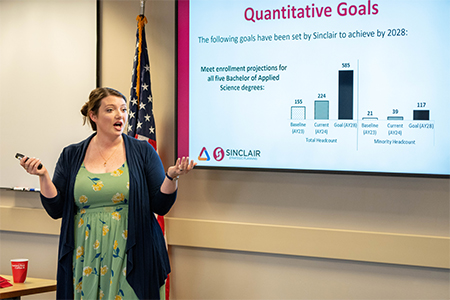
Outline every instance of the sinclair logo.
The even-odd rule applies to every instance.
[[[261,150],[257,150],[235,149],[227,149],[225,150],[220,147],[216,147],[212,153],[213,157],[217,161],[221,161],[225,158],[232,160],[258,160],[261,156]],[[200,161],[210,161],[211,158],[206,147],[203,147],[200,152],[198,159]]]
[[[203,147],[198,157],[198,160],[201,161],[209,161],[210,159],[210,157],[208,151],[207,152],[206,147]]]

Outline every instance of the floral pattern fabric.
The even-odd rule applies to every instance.
[[[74,299],[112,299],[116,300],[127,299],[138,299],[136,295],[126,279],[126,267],[127,257],[125,250],[128,233],[127,227],[128,219],[129,179],[128,167],[126,163],[112,173],[92,174],[82,165],[76,178],[74,193],[77,210],[75,218],[75,250],[73,255],[74,293]]]

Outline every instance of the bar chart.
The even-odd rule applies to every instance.
[[[306,107],[304,106],[292,106],[291,109],[291,119],[294,120],[305,120],[306,118]]]
[[[413,113],[413,120],[430,120],[430,114],[429,110],[414,110]]]
[[[343,120],[353,120],[354,95],[354,74],[353,70],[339,70],[338,89],[338,119]]]
[[[334,78],[329,75],[330,82],[323,83],[334,88],[325,88],[318,86],[317,89],[328,93],[317,93],[310,98],[299,95],[300,100],[296,99],[296,104],[301,103],[301,105],[290,105],[290,121],[289,125],[292,135],[306,138],[307,143],[331,144],[335,146],[360,151],[373,151],[374,145],[385,147],[393,147],[407,145],[433,146],[435,142],[435,123],[430,116],[432,103],[422,102],[406,97],[391,96],[382,94],[383,87],[375,84],[366,84],[365,74],[360,79],[360,63],[358,59],[353,62],[342,64],[346,68],[329,69],[328,72],[334,74]],[[360,84],[364,90],[360,90]]]
[[[337,70],[336,83],[330,83],[335,85],[337,90],[336,96],[325,99],[304,99],[304,105],[294,105],[290,107],[290,119],[293,120],[352,120],[357,122],[366,121],[430,121],[430,109],[416,109],[412,108],[414,104],[412,100],[409,110],[406,106],[401,113],[397,108],[391,109],[383,115],[375,115],[371,109],[365,109],[359,104],[369,100],[362,97],[358,97],[359,93],[358,87],[356,83],[359,82],[359,72],[356,70]],[[388,99],[394,108],[397,104],[398,99]],[[324,98],[323,94],[319,94],[320,98]],[[337,113],[331,114],[332,111]]]
[[[314,103],[314,119],[319,120],[328,120],[329,118],[329,101],[327,100],[316,100]]]

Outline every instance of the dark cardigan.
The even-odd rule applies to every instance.
[[[147,141],[140,141],[123,134],[126,151],[126,157],[129,170],[130,190],[128,228],[128,235],[126,248],[127,256],[127,280],[135,292],[139,299],[160,299],[159,290],[170,272],[169,260],[162,231],[153,213],[164,215],[169,211],[176,199],[176,192],[168,195],[160,192],[160,187],[165,177],[165,172],[161,161],[157,153]],[[67,146],[61,153],[54,172],[53,181],[58,191],[58,195],[54,198],[48,199],[41,194],[42,204],[49,215],[55,219],[62,218],[58,257],[57,286],[57,299],[73,299],[73,282],[72,263],[74,247],[74,216],[76,212],[74,201],[74,185],[76,176],[83,161],[89,144],[95,133],[80,143]]]

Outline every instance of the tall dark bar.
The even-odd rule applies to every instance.
[[[353,119],[353,89],[354,83],[353,74],[353,70],[339,70],[338,94],[338,119]]]
[[[414,110],[413,113],[413,120],[429,120],[429,110]]]

